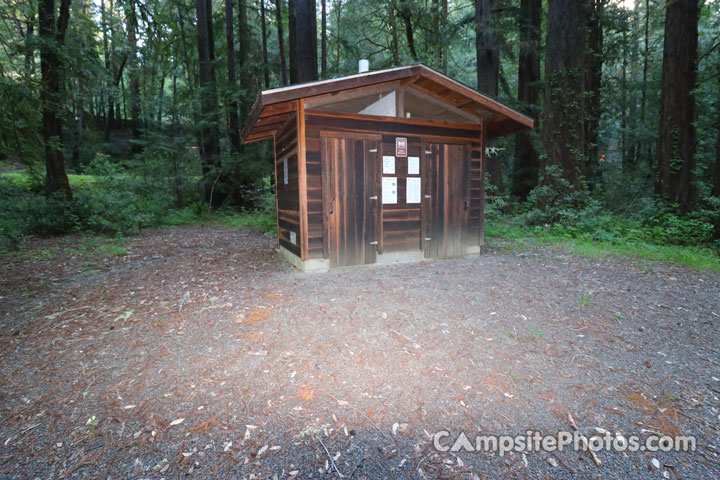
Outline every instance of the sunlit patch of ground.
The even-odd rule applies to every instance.
[[[638,267],[608,259],[592,260],[541,252],[528,257],[492,251],[480,257],[384,267],[350,269],[310,275],[297,273],[278,259],[271,239],[251,232],[193,227],[145,232],[125,244],[127,255],[101,258],[90,272],[56,240],[39,241],[37,248],[50,252],[49,260],[5,257],[0,315],[0,474],[9,478],[90,476],[103,478],[199,476],[203,478],[274,477],[432,478],[543,477],[662,478],[708,478],[720,475],[718,424],[720,385],[720,275],[650,264]],[[436,452],[431,437],[436,431],[518,435],[533,429],[549,434],[570,429],[569,412],[588,436],[598,428],[627,436],[644,432],[697,435],[698,450],[693,453],[598,453],[599,467],[587,452],[543,452],[498,454]]]

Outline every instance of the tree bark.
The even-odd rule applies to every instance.
[[[669,203],[679,205],[681,211],[688,211],[693,208],[696,200],[693,172],[695,165],[696,135],[695,123],[696,119],[695,100],[693,92],[697,84],[697,61],[699,5],[697,0],[676,0],[667,2],[665,22],[659,133],[657,152],[658,168],[656,193]]]
[[[63,81],[62,76],[63,62],[58,50],[64,43],[70,14],[70,0],[62,0],[56,25],[55,18],[55,5],[54,0],[40,0],[38,6],[38,15],[40,43],[41,82],[42,126],[46,172],[45,193],[49,196],[61,191],[66,201],[71,201],[73,197],[72,192],[65,169],[62,140],[62,119],[61,106],[63,102]]]
[[[495,43],[493,29],[495,25],[494,18],[494,12],[498,0],[475,0],[475,19],[477,75],[477,88],[480,92],[493,98],[497,97],[498,93],[499,71],[499,55]],[[499,193],[503,193],[502,170],[499,155],[487,155],[486,159],[485,170],[488,175],[490,184],[495,186]],[[488,139],[487,143],[490,148],[494,145],[494,140]]]
[[[267,38],[266,15],[265,0],[260,0],[261,33],[262,46],[263,64],[263,70],[264,88],[268,89],[270,85],[269,73],[268,58]]]
[[[252,75],[251,67],[249,63],[251,43],[250,28],[248,24],[246,0],[238,0],[238,74],[239,86],[241,90],[245,90],[254,89]],[[255,100],[245,95],[239,99],[239,109],[241,118],[246,119],[249,113],[251,102]]]
[[[405,26],[405,32],[409,50],[414,63],[419,60],[415,44],[414,35],[414,29],[412,21],[412,11],[413,5],[406,0],[400,0],[397,7],[397,11]]]
[[[225,0],[226,40],[226,60],[229,92],[228,113],[228,123],[229,135],[233,152],[237,153],[241,147],[238,114],[238,106],[235,95],[237,87],[236,82],[235,59],[233,23],[234,21],[232,0]]]
[[[716,121],[717,135],[715,147],[715,162],[713,170],[713,178],[712,189],[711,194],[716,197],[720,197],[720,100],[716,101],[717,109],[717,119]]]
[[[290,80],[291,84],[307,82],[317,80],[317,37],[315,0],[290,0],[290,29]]]
[[[549,166],[556,166],[561,169],[563,177],[576,189],[582,189],[585,170],[584,153],[585,149],[583,99],[583,72],[585,57],[584,27],[585,11],[588,0],[554,0],[549,4],[548,29],[546,52],[546,75],[543,140],[544,155],[541,159],[541,169],[544,173]]]
[[[643,62],[643,67],[641,91],[640,120],[644,131],[646,123],[646,114],[647,92],[649,58],[650,54],[649,49],[649,34],[650,12],[650,0],[645,0],[644,33]],[[644,138],[640,142],[639,148],[641,157],[644,155],[650,163],[650,148]]]
[[[135,0],[130,0],[127,5],[127,18],[128,40],[130,49],[128,63],[128,71],[130,79],[129,89],[130,101],[130,114],[132,118],[131,124],[132,132],[132,138],[137,141],[140,137],[141,113],[140,84],[137,51],[137,31],[138,25]],[[134,142],[132,145],[132,150],[135,154],[141,150],[139,143]]]
[[[276,12],[276,18],[279,48],[280,64],[282,85],[285,86],[288,84],[288,75],[286,61],[283,29],[282,12],[281,8],[282,4],[281,0],[275,0]]]
[[[326,4],[326,0],[321,0],[321,21],[322,25],[321,38],[321,75],[324,79],[327,74],[327,21]]]
[[[584,153],[587,163],[588,178],[593,181],[599,177],[599,157],[598,134],[601,111],[600,98],[600,92],[602,76],[603,56],[603,32],[601,20],[606,0],[592,0],[587,7],[586,27],[587,35],[587,47],[585,55],[585,74],[584,78],[585,88],[585,119],[584,123],[585,149]]]
[[[214,57],[211,0],[196,0],[196,5],[198,40],[199,84],[202,117],[199,140],[204,186],[205,201],[214,206],[219,205],[219,196],[213,194],[213,186],[220,173],[218,127],[218,111]]]
[[[110,134],[114,117],[114,98],[113,94],[114,86],[113,82],[114,76],[112,70],[112,64],[110,55],[108,33],[108,23],[105,5],[105,1],[101,0],[100,6],[101,16],[101,27],[103,38],[103,44],[104,64],[106,72],[106,78],[104,90],[107,104],[107,110],[104,116],[104,140],[107,142],[110,138]]]
[[[475,21],[476,43],[477,73],[477,87],[480,92],[494,98],[497,97],[498,89],[499,65],[499,55],[495,43],[493,28],[495,27],[494,12],[498,0],[475,0]]]
[[[541,73],[540,53],[541,31],[542,0],[522,0],[519,18],[520,48],[518,71],[518,100],[521,106],[521,111],[534,119],[537,125],[539,118],[539,110],[537,106],[539,100]],[[515,150],[515,160],[513,168],[512,194],[522,201],[526,200],[531,190],[537,186],[539,161],[538,154],[532,142],[532,136],[530,132],[524,132],[516,135]]]

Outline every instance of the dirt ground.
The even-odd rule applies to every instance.
[[[0,478],[369,478],[662,478],[720,478],[720,275],[658,264],[613,259],[591,260],[544,248],[520,253],[490,249],[479,257],[306,274],[296,272],[276,255],[274,240],[248,230],[235,231],[202,226],[145,231],[127,241],[127,255],[89,258],[77,248],[82,238],[29,240],[26,254],[0,256]],[[548,434],[572,430],[569,413],[586,437],[608,431],[611,436],[695,435],[695,452],[597,452],[599,467],[587,451],[487,453],[438,451],[432,446],[435,432],[448,431],[441,444],[451,444],[458,435],[521,435],[530,430]]]

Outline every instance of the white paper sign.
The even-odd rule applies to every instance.
[[[290,242],[295,245],[297,244],[296,233],[297,232],[291,231],[290,232]]]
[[[395,174],[395,157],[393,156],[383,156],[383,174]]]
[[[283,160],[284,180],[284,184],[288,184],[289,182],[289,176],[287,159],[285,159]]]
[[[397,204],[397,177],[382,177],[382,204]]]
[[[421,179],[418,177],[410,177],[406,179],[407,183],[407,204],[421,203]]]
[[[419,159],[419,157],[408,157],[408,174],[411,175],[416,175],[420,174]]]

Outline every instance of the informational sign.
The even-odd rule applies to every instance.
[[[406,179],[407,185],[406,193],[407,199],[407,203],[412,204],[421,203],[421,181],[420,177],[409,177]]]
[[[393,156],[383,156],[383,174],[395,174],[395,157]]]
[[[410,156],[412,157],[408,157],[408,174],[411,175],[419,175],[420,173],[419,161],[419,157],[414,157]]]
[[[396,137],[396,156],[399,157],[406,157],[407,155],[407,138],[401,137]]]
[[[289,234],[290,238],[290,242],[295,245],[297,245],[296,232],[292,231],[290,231]]]
[[[397,177],[382,177],[382,204],[397,204]]]

